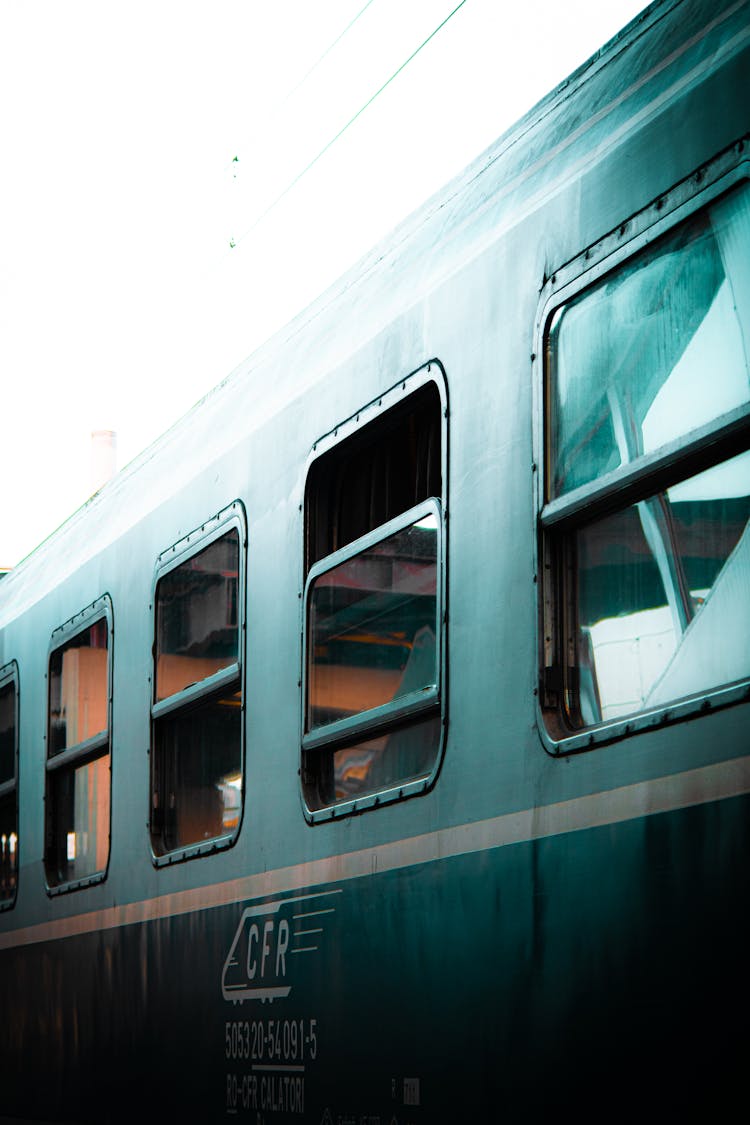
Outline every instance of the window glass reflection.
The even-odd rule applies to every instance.
[[[14,897],[17,881],[18,855],[17,810],[16,797],[15,792],[0,799],[0,900],[10,899]]]
[[[750,674],[750,645],[747,640],[750,608],[750,453],[746,453],[631,507],[579,530],[574,538],[577,561],[576,633],[578,693],[573,689],[568,703],[577,726],[625,715],[738,680]]]
[[[750,366],[745,342],[750,340],[750,188],[740,188],[723,197],[564,308],[557,317],[550,334],[551,416],[551,496],[561,495],[688,433],[750,400]]]
[[[438,520],[432,513],[320,575],[311,586],[309,602],[309,622],[307,730],[374,708],[404,696],[435,687],[438,673],[436,605]]]
[[[15,685],[11,682],[0,688],[0,784],[13,780],[15,776],[15,748],[16,742],[15,721]]]
[[[18,834],[17,791],[14,782],[16,778],[16,687],[12,680],[0,688],[0,784],[5,786],[6,790],[0,797],[0,900],[14,899],[17,882],[18,854]]]
[[[48,765],[46,776],[44,864],[48,885],[52,887],[85,879],[106,869],[110,843],[110,746],[108,737],[109,723],[109,620],[103,617],[75,635],[51,653],[49,660]]]
[[[157,591],[157,641],[156,700],[164,699],[239,661],[238,604],[239,536],[234,528],[159,580]]]
[[[47,854],[47,877],[51,886],[86,878],[106,868],[109,849],[110,827],[110,754],[106,753],[85,764],[58,769],[48,776],[48,801],[51,811],[48,829],[50,836]]]
[[[238,830],[241,806],[241,691],[218,698],[214,697],[159,720],[155,725],[156,749],[152,820],[152,839],[155,852],[160,855],[172,850],[231,834]]]
[[[198,690],[186,699],[173,700],[166,713],[156,714],[153,721],[151,839],[154,856],[234,836],[239,828],[242,800],[242,699],[240,661],[240,533],[235,525],[158,580],[156,598],[155,701],[167,700],[195,684]],[[231,669],[229,681],[212,685],[209,678],[224,669]]]
[[[107,730],[108,694],[108,665],[107,644],[108,628],[106,620],[102,619],[53,652],[49,664],[49,754],[56,754]]]
[[[433,715],[397,727],[377,737],[364,740],[337,750],[319,749],[303,754],[303,779],[308,807],[317,810],[341,801],[354,800],[429,776],[434,767],[440,743],[441,720],[439,715]]]

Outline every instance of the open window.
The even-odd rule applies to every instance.
[[[17,892],[19,843],[18,805],[18,676],[16,663],[11,663],[0,669],[0,909],[7,909],[14,904]]]
[[[554,738],[604,724],[616,735],[618,722],[645,713],[658,722],[675,701],[699,700],[703,707],[732,700],[750,673],[750,189],[745,182],[719,196],[561,306],[549,318],[546,339],[545,449],[546,465],[545,501],[540,520],[543,563],[544,625],[542,694],[548,727]]]
[[[44,859],[47,884],[51,892],[77,888],[105,878],[110,848],[111,768],[111,697],[112,607],[106,595],[54,632],[48,664],[48,699]]]
[[[245,520],[241,503],[237,502],[159,557],[154,597],[155,627],[152,715],[151,842],[156,862],[185,858],[231,844],[239,832],[243,798],[243,689]]]
[[[439,760],[444,716],[445,526],[444,522],[445,420],[444,390],[436,363],[414,375],[317,444],[308,475],[305,499],[306,541],[304,611],[304,699],[301,772],[305,802],[313,820],[423,791],[435,776]]]

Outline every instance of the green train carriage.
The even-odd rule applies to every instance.
[[[747,3],[658,0],[607,46],[107,486],[0,584],[0,1112],[9,1120],[118,1122],[148,1111],[188,1121],[412,1123],[446,1121],[731,1119],[743,1104],[746,1053],[750,647],[750,185],[750,14]]]

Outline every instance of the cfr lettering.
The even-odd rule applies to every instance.
[[[289,923],[283,918],[276,927],[273,919],[267,919],[263,924],[262,936],[258,923],[253,922],[249,928],[247,959],[247,975],[249,980],[255,980],[257,973],[262,980],[271,970],[271,964],[275,963],[275,978],[285,977],[286,971],[285,955],[289,944]]]

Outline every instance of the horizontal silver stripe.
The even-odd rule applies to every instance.
[[[0,950],[156,920],[322,885],[336,883],[508,845],[626,821],[730,798],[750,792],[750,755],[733,760],[530,809],[442,829],[390,843],[281,868],[228,881],[47,922],[0,934]]]

